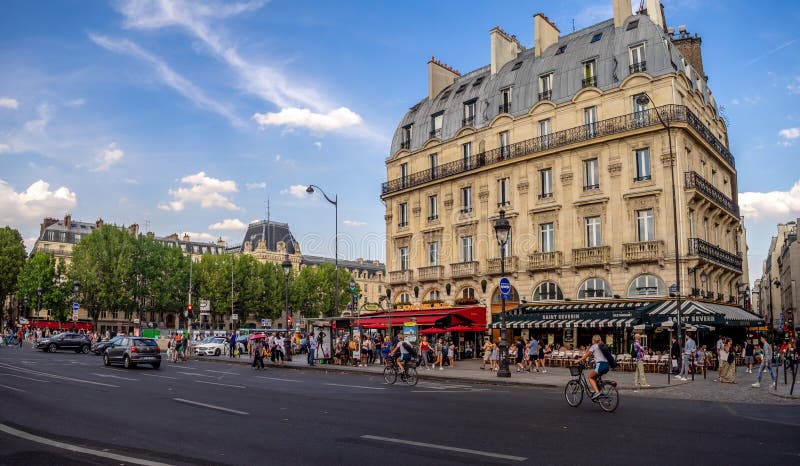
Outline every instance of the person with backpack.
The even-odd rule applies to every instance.
[[[588,374],[588,381],[593,391],[591,396],[592,400],[596,400],[601,395],[597,383],[597,378],[608,372],[611,367],[610,361],[613,360],[613,357],[609,359],[610,353],[607,346],[602,343],[601,335],[597,334],[592,337],[592,344],[582,357],[575,362],[581,363],[589,358],[589,356],[593,356],[595,362],[594,369]]]
[[[641,337],[637,332],[634,336],[634,341],[632,347],[632,353],[631,355],[636,364],[635,369],[635,374],[634,378],[635,386],[640,387],[651,387],[646,381],[644,363],[644,359],[646,352],[645,347],[640,343]]]
[[[405,364],[411,360],[415,352],[413,347],[410,343],[406,342],[403,333],[398,334],[398,342],[395,348],[392,350],[391,355],[395,355],[399,350],[400,356],[397,360],[397,364],[401,372],[405,372]]]

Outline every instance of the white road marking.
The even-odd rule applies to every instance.
[[[175,377],[166,376],[151,374],[145,373],[139,374],[143,376],[162,378],[176,380],[178,379]]]
[[[74,378],[65,376],[56,375],[30,369],[24,369],[0,362],[0,367],[10,370],[30,374],[53,378],[61,380],[65,380],[69,381],[113,388],[119,388],[119,386],[115,385]]]
[[[212,372],[217,373],[230,375],[231,374],[235,374],[235,372],[211,370],[209,369],[204,370],[207,372]]]
[[[72,445],[38,436],[0,424],[0,431],[13,436],[34,442],[74,452],[87,454],[110,459],[122,462],[150,466],[164,466],[167,464],[158,462],[102,451]]]
[[[200,380],[196,380],[196,383],[210,384],[212,385],[225,386],[235,388],[245,389],[246,387],[245,386],[228,384],[223,383],[211,382]]]
[[[468,390],[415,390],[411,390],[412,393],[462,393],[466,394],[467,393],[471,393],[475,391],[482,391],[483,390],[474,390],[474,391]]]
[[[173,398],[174,401],[176,401],[192,405],[200,406],[208,408],[236,414],[245,415],[249,415],[249,413],[241,411],[213,405],[193,401],[180,398]]]
[[[15,377],[22,379],[40,382],[48,382],[45,380],[37,379],[9,373],[2,373],[0,375],[4,375],[8,376]]]
[[[23,392],[23,390],[16,388],[0,384],[0,388],[1,387],[15,391],[22,392]]]
[[[255,377],[257,378],[273,380],[287,382],[293,382],[298,383],[302,381],[292,379],[278,378],[274,377],[256,376]]]
[[[357,388],[375,390],[386,390],[386,387],[372,387],[368,386],[350,385],[342,384],[328,383],[323,384],[326,385],[331,386],[346,387]]]
[[[216,379],[217,377],[209,375],[203,374],[194,373],[188,372],[181,372],[179,371],[178,373],[186,375],[196,376],[203,377],[214,378]]]
[[[419,442],[394,438],[390,438],[368,435],[361,435],[362,439],[379,441],[404,445],[412,446],[464,453],[480,456],[502,459],[516,461],[524,461],[528,459],[526,457],[522,457],[491,452],[469,449]]]
[[[134,381],[138,382],[139,380],[140,379],[136,379],[118,376],[108,374],[92,373],[95,375],[101,377],[108,378],[112,378],[129,381]]]

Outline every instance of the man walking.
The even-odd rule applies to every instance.
[[[746,372],[751,374],[753,369],[754,353],[754,346],[751,340],[747,339],[744,349],[744,357],[747,368]]]
[[[236,345],[237,341],[236,334],[233,330],[229,338],[229,358],[233,358],[235,355]]]
[[[636,364],[634,382],[635,380],[635,386],[640,387],[651,387],[647,384],[645,376],[644,359],[646,353],[645,348],[640,342],[641,337],[638,333],[634,335],[633,351],[635,356],[635,362]]]
[[[692,356],[696,353],[696,345],[694,341],[689,334],[686,334],[685,345],[684,343],[682,364],[680,374],[675,377],[684,380],[688,380],[687,376]]]
[[[676,337],[673,336],[671,345],[670,354],[671,361],[672,366],[670,370],[671,370],[673,374],[680,372],[681,352],[680,345]]]
[[[763,356],[758,372],[757,381],[751,386],[759,389],[764,370],[768,368],[773,384],[776,380],[776,375],[772,366],[773,350],[771,346],[763,335],[760,338]]]
[[[252,342],[251,347],[253,351],[254,358],[253,360],[252,367],[257,370],[259,369],[263,370],[265,368],[263,358],[263,338],[258,338]]]
[[[317,343],[313,333],[310,333],[308,341],[308,349],[309,347],[308,356],[308,366],[315,366],[315,354]]]
[[[531,372],[531,368],[538,373],[539,371],[538,367],[539,345],[538,337],[534,336],[530,340],[528,349],[529,355],[529,365],[528,372]]]

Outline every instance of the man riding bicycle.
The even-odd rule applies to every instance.
[[[598,389],[597,378],[609,372],[610,368],[609,363],[601,348],[602,340],[599,334],[592,337],[592,344],[583,356],[575,362],[580,363],[587,360],[590,355],[594,355],[595,364],[594,369],[589,373],[588,380],[594,393],[591,396],[592,400],[596,400],[600,395],[600,390]]]
[[[395,348],[390,353],[393,357],[399,350],[400,354],[400,358],[396,359],[398,365],[401,372],[405,372],[404,364],[408,361],[410,361],[412,356],[411,352],[412,348],[410,344],[404,341],[404,336],[402,333],[398,335],[398,342]]]

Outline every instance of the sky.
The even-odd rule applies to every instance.
[[[5,0],[0,25],[0,224],[18,228],[31,248],[44,216],[92,221],[99,218],[121,225],[137,224],[160,235],[187,232],[193,239],[241,242],[247,223],[267,217],[289,224],[304,254],[334,255],[335,210],[322,196],[306,194],[305,185],[316,184],[339,203],[340,258],[385,258],[384,208],[379,196],[391,139],[403,114],[427,93],[427,62],[432,55],[465,73],[489,63],[489,30],[496,25],[517,36],[527,48],[533,45],[533,14],[543,11],[565,34],[612,17],[611,0],[405,2],[275,0],[250,2],[125,0],[111,1],[56,0],[45,2]],[[776,225],[800,217],[800,25],[800,2],[664,0],[667,22],[702,36],[704,65],[709,84],[729,123],[729,138],[738,169],[739,204],[747,227],[751,278],[758,276]]]

